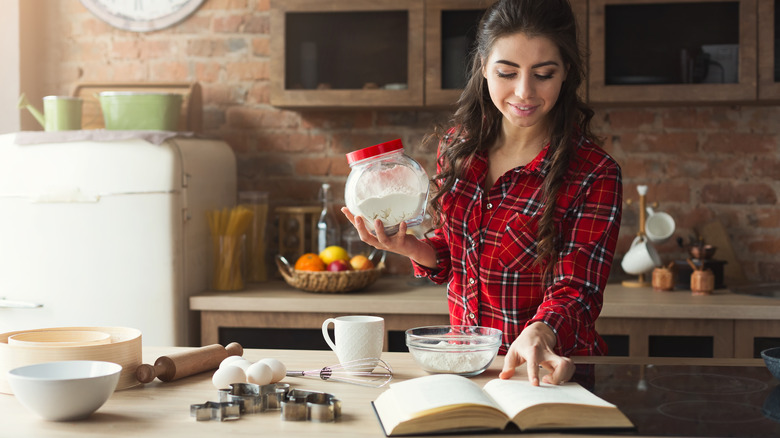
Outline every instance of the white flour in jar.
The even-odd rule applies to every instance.
[[[360,214],[372,224],[376,219],[380,219],[385,226],[393,226],[407,220],[413,219],[419,215],[420,206],[424,199],[424,195],[412,195],[404,193],[392,193],[377,197],[371,197],[363,200],[357,204],[357,208]]]
[[[428,371],[442,373],[467,373],[477,371],[488,365],[494,357],[495,352],[491,351],[461,352],[443,351],[441,352],[416,350],[412,349],[411,351],[416,360]]]
[[[363,216],[367,221],[368,228],[373,231],[373,224],[376,219],[380,219],[386,228],[391,228],[405,221],[408,223],[417,219],[421,220],[427,197],[427,178],[418,176],[413,169],[405,166],[392,166],[394,167],[375,169],[371,172],[366,172],[360,179],[353,182],[354,187],[347,187],[346,193],[348,206],[354,206],[356,214]],[[412,226],[419,224],[413,222]]]

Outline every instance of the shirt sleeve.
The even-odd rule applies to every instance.
[[[448,242],[444,230],[441,228],[434,230],[434,235],[422,241],[433,247],[436,253],[436,267],[433,268],[424,266],[412,261],[413,270],[416,277],[426,277],[435,283],[442,284],[448,281],[451,269],[451,261]]]
[[[594,342],[595,332],[595,321],[600,313],[603,302],[603,292],[609,276],[619,231],[622,212],[622,188],[620,168],[615,163],[595,179],[585,191],[580,203],[562,223],[563,247],[553,271],[554,277],[552,285],[546,289],[544,299],[533,318],[528,321],[526,326],[538,321],[543,322],[552,328],[557,337],[556,354],[568,356]]]

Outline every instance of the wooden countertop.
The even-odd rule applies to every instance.
[[[286,422],[280,420],[278,411],[242,415],[239,420],[226,422],[212,421],[197,421],[189,415],[189,405],[217,399],[217,392],[211,382],[212,371],[168,383],[157,380],[151,383],[116,392],[99,410],[86,420],[73,422],[47,422],[28,411],[11,395],[0,394],[0,409],[3,420],[1,435],[18,438],[110,436],[114,437],[147,436],[174,438],[181,437],[219,436],[223,437],[256,436],[284,437],[288,438],[320,436],[339,437],[385,437],[369,403],[385,389],[370,388],[337,382],[329,382],[311,378],[284,378],[294,388],[321,391],[333,394],[342,401],[342,418],[334,423]],[[253,362],[271,356],[285,363],[290,370],[318,369],[334,363],[335,354],[329,351],[260,350],[246,349],[243,356]],[[427,375],[413,361],[409,353],[383,353],[383,358],[393,367],[396,381]],[[746,365],[761,366],[760,359],[734,360],[653,358],[653,363]],[[144,363],[153,363],[158,356],[185,350],[187,347],[144,347],[143,354]],[[472,379],[481,385],[496,377],[503,364],[503,356],[499,356],[485,373]],[[594,358],[575,358],[576,362],[642,364],[642,360],[623,358],[598,357]],[[547,438],[564,435],[551,434],[523,434],[523,436]],[[495,434],[473,435],[468,437],[495,437]],[[517,372],[524,372],[521,366]]]
[[[293,288],[282,281],[275,281],[251,285],[242,292],[210,292],[190,297],[190,309],[198,311],[255,312],[301,312],[314,311],[328,313],[407,314],[448,315],[445,287],[409,277],[387,277],[382,278],[365,291],[341,294],[304,292]],[[601,317],[606,318],[721,319],[750,320],[780,320],[780,299],[735,294],[727,290],[717,290],[710,296],[693,296],[690,291],[657,292],[650,288],[632,288],[610,283],[605,290],[603,307]]]

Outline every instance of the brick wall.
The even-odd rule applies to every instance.
[[[188,20],[164,31],[141,34],[119,31],[97,20],[75,0],[49,2],[43,32],[49,32],[48,43],[40,60],[46,59],[45,94],[66,93],[79,81],[199,81],[203,87],[205,131],[225,139],[235,151],[238,162],[240,190],[268,190],[275,205],[313,204],[321,182],[332,182],[340,196],[349,169],[344,158],[345,152],[400,137],[412,154],[429,168],[434,158],[431,151],[418,150],[420,140],[434,123],[446,120],[446,110],[371,111],[367,110],[290,111],[273,108],[269,103],[269,0],[210,0]],[[657,202],[678,221],[678,235],[687,238],[697,226],[716,219],[724,223],[747,276],[750,281],[780,281],[780,123],[780,111],[777,106],[716,106],[674,107],[597,107],[596,129],[605,139],[604,146],[623,166],[626,198],[636,199],[636,184],[649,185],[648,202]],[[618,257],[625,251],[637,230],[638,214],[635,204],[625,207]],[[658,248],[665,261],[680,257],[684,254],[672,240]],[[408,263],[395,261],[394,272],[408,272]]]
[[[636,109],[616,108],[598,108],[597,113],[598,131],[610,135],[605,145],[623,167],[626,197],[637,199],[636,184],[649,185],[648,202],[658,201],[661,209],[670,213],[677,221],[679,235],[687,238],[696,228],[714,220],[720,220],[727,229],[738,259],[742,264],[748,279],[754,281],[777,281],[780,277],[780,203],[777,198],[780,193],[780,126],[777,122],[780,112],[778,106],[724,106],[666,107]],[[626,248],[632,237],[630,230],[636,230],[638,217],[636,205],[625,207],[620,248]],[[662,255],[681,255],[673,241],[658,247]]]

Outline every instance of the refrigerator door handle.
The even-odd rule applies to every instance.
[[[39,308],[44,306],[38,303],[20,301],[16,301],[8,300],[0,296],[0,308]]]

